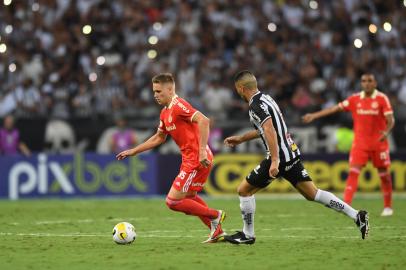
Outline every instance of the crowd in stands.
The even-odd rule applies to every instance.
[[[244,105],[232,90],[234,73],[242,69],[250,69],[257,75],[260,89],[274,97],[281,106],[288,124],[298,124],[304,112],[331,105],[360,90],[359,79],[363,71],[375,74],[380,89],[390,97],[397,119],[406,119],[406,7],[402,1],[372,0],[344,0],[332,1],[284,0],[272,1],[262,0],[148,0],[142,1],[120,0],[36,0],[14,1],[0,9],[0,117],[12,113],[21,118],[41,117],[63,119],[71,119],[77,117],[112,118],[117,113],[132,119],[156,119],[160,109],[154,102],[150,79],[159,72],[172,72],[177,80],[177,92],[206,114],[220,122],[243,113],[245,118]],[[355,38],[362,42],[360,49],[354,46]]]

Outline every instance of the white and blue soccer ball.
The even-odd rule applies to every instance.
[[[130,244],[134,242],[137,236],[136,234],[135,227],[131,224],[127,222],[120,222],[114,226],[112,234],[113,234],[113,239],[115,243],[120,244]]]

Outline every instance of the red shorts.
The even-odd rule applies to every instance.
[[[175,189],[182,192],[195,191],[200,191],[202,190],[209,175],[212,165],[206,168],[202,166],[193,169],[185,168],[181,166],[180,172],[175,179],[172,185]]]
[[[349,161],[350,165],[357,165],[364,166],[371,159],[374,166],[374,167],[379,168],[388,168],[390,165],[390,159],[389,150],[388,148],[380,150],[375,151],[373,150],[363,150],[355,148],[351,149]]]

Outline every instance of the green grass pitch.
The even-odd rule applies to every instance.
[[[258,198],[255,222],[257,241],[253,246],[235,246],[227,243],[201,244],[208,236],[208,231],[197,218],[167,210],[163,198],[147,199],[73,200],[46,200],[0,201],[0,269],[135,269],[279,269],[405,269],[406,261],[406,201],[403,197],[394,200],[395,213],[393,217],[379,217],[382,206],[382,199],[358,199],[354,201],[354,208],[366,208],[370,213],[370,234],[368,239],[362,240],[359,232],[352,220],[316,203],[307,202],[303,199],[280,199]],[[223,227],[229,234],[242,227],[237,196],[230,199],[207,199],[211,207],[223,209],[228,213]],[[127,221],[135,225],[138,235],[136,242],[131,245],[118,245],[113,242],[111,234],[113,226],[120,221]]]

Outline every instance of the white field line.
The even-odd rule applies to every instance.
[[[92,219],[81,219],[77,220],[50,220],[38,221],[34,222],[34,225],[49,225],[56,224],[75,223],[89,223],[96,222],[96,220]],[[146,220],[150,218],[114,218],[112,219],[108,219],[107,221],[119,222],[122,221],[135,221]],[[19,223],[15,223],[12,225],[17,224]]]
[[[47,225],[60,224],[77,223],[108,222],[110,221],[115,222],[120,222],[125,221],[129,222],[138,221],[147,221],[152,219],[148,217],[135,218],[131,217],[130,218],[126,217],[128,218],[117,218],[98,220],[92,219],[88,219],[66,220],[41,220],[30,223],[33,225]],[[279,218],[307,217],[310,215],[302,214],[278,214],[274,217]],[[16,226],[22,225],[22,223],[16,222],[10,222],[6,224]],[[165,217],[161,219],[168,220],[173,220],[176,218],[170,217]],[[259,218],[266,217],[265,215],[258,215],[257,217]],[[326,215],[312,215],[312,217],[318,216],[321,217]]]
[[[137,220],[138,221],[142,219],[144,220],[149,218],[114,218],[116,219],[104,220],[85,219],[73,220],[51,220],[37,221],[31,224],[38,225],[49,225],[58,224],[81,223],[101,223],[101,222],[105,223],[111,221],[117,222],[118,221],[133,221]],[[270,227],[266,228],[259,228],[255,230],[259,231],[310,231],[323,229],[323,227],[317,226],[309,227],[298,227],[278,228],[274,228]],[[406,229],[406,226],[376,226],[370,225],[371,228],[381,230],[393,230]],[[154,233],[179,233],[186,232],[183,230],[151,230],[147,232]],[[350,226],[340,227],[340,229],[345,230],[352,230],[357,227],[355,226]],[[26,226],[26,224],[16,222],[12,222],[7,224],[8,225],[20,226],[21,225]],[[203,232],[208,231],[205,229],[195,229],[187,231],[191,232]],[[232,230],[240,230],[241,228],[236,229],[229,229]]]
[[[106,223],[111,221],[114,222],[126,221],[131,222],[144,220],[145,222],[151,218],[145,217],[140,218],[116,218],[105,220],[88,219],[66,220],[44,220],[36,221],[30,224],[41,226],[42,225],[67,224],[76,223]],[[281,232],[290,231],[311,231],[323,229],[322,227],[318,227],[316,226],[312,227],[299,227],[277,228],[271,228],[273,227],[255,229],[258,231],[283,231]],[[406,226],[369,226],[374,230],[393,230],[406,229]],[[148,233],[184,233],[184,230],[152,230]],[[19,226],[26,226],[27,224],[16,222],[11,222],[6,225]],[[357,227],[351,226],[341,227],[341,230],[352,230]],[[208,230],[202,229],[197,229],[193,230],[187,230],[190,232],[205,232]],[[283,214],[275,216],[281,218],[293,216],[297,217],[299,215],[286,215]],[[305,214],[302,214],[299,216],[304,217],[309,216]],[[240,228],[236,229],[231,229],[232,231],[236,230],[240,230]],[[169,220],[174,218],[168,217]]]

